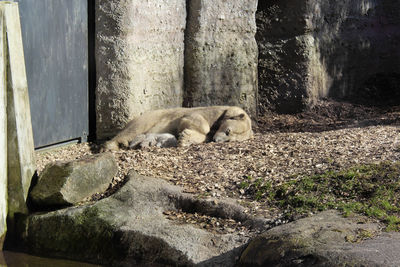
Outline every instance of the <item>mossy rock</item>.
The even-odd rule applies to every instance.
[[[98,192],[104,192],[109,186],[113,178],[117,173],[118,169],[116,161],[111,153],[102,153],[95,155],[87,156],[78,160],[67,162],[60,161],[48,164],[40,175],[37,183],[31,192],[30,197],[36,207],[63,206],[73,205]]]
[[[400,252],[398,248],[400,244],[400,234],[396,232],[388,233],[381,233],[379,224],[370,222],[368,218],[363,216],[356,216],[345,218],[337,211],[333,210],[329,210],[310,217],[301,219],[288,224],[276,227],[255,238],[249,245],[244,252],[241,257],[239,266],[366,266],[400,266]]]
[[[189,266],[206,262],[215,266],[222,262],[224,266],[233,266],[240,254],[244,245],[248,242],[248,238],[235,233],[229,234],[215,234],[189,224],[180,224],[167,218],[164,212],[172,210],[182,209],[187,206],[192,207],[196,213],[198,208],[205,209],[208,203],[216,206],[209,212],[221,210],[221,216],[247,218],[245,213],[231,205],[200,200],[188,194],[182,193],[180,188],[168,184],[165,180],[141,176],[131,172],[128,176],[128,181],[116,194],[95,203],[66,208],[51,212],[30,215],[19,222],[19,230],[20,244],[24,244],[30,253],[53,257],[57,257],[112,266],[163,266],[167,265],[176,266]]]

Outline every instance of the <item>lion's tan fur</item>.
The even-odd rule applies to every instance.
[[[129,142],[140,134],[155,133],[169,133],[175,135],[178,139],[178,146],[184,146],[196,143],[201,143],[212,139],[216,139],[221,142],[230,141],[239,141],[251,138],[253,134],[251,127],[251,120],[244,110],[238,107],[230,106],[213,106],[209,107],[185,108],[165,109],[150,111],[131,120],[124,129],[112,139],[104,145],[105,150],[118,150],[120,145],[128,147]]]

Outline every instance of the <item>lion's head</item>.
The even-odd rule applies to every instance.
[[[251,126],[251,120],[247,114],[242,112],[241,114],[231,116],[227,113],[221,122],[221,124],[216,132],[213,137],[213,141],[217,142],[240,141],[249,139],[253,136],[253,132]]]

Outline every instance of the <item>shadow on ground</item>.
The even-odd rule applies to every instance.
[[[265,132],[318,132],[342,129],[347,128],[364,127],[380,125],[400,125],[400,106],[390,106],[386,107],[368,106],[330,100],[325,100],[318,103],[309,109],[297,114],[288,114],[266,113],[260,116],[257,121],[256,132],[262,133]]]

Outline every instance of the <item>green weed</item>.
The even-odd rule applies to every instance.
[[[246,194],[258,201],[265,201],[271,206],[275,207],[288,211],[287,216],[299,215],[329,209],[337,209],[343,212],[343,216],[349,216],[354,213],[361,214],[377,219],[386,224],[386,230],[391,231],[400,231],[400,162],[391,163],[389,162],[385,162],[378,164],[373,164],[363,165],[337,172],[329,171],[325,173],[311,176],[301,176],[293,177],[283,183],[275,184],[260,178],[256,179],[248,179],[239,186],[246,190]]]

